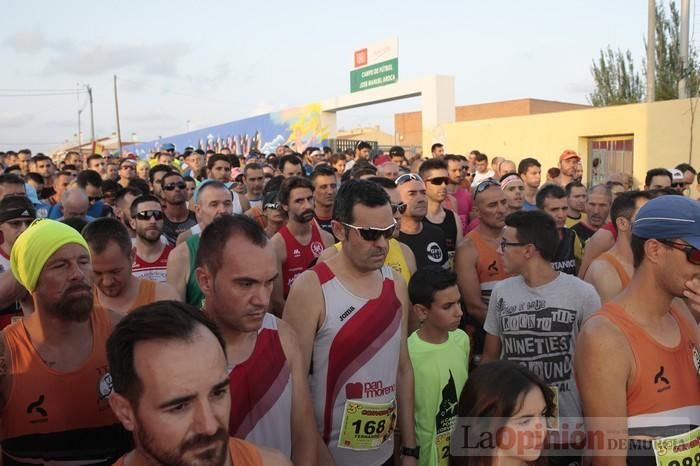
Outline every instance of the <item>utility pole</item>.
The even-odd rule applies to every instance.
[[[682,0],[681,5],[680,30],[680,48],[681,70],[682,74],[678,84],[678,93],[680,99],[689,98],[687,86],[688,63],[689,45],[689,0]]]
[[[81,117],[82,109],[79,109],[78,112],[78,143],[79,151],[81,151],[82,150],[81,145],[82,147],[81,130]]]
[[[115,108],[116,112],[117,134],[119,155],[121,158],[122,152],[122,144],[120,124],[119,111],[118,99],[117,88],[117,77],[118,76],[114,75],[114,90]]]
[[[647,98],[647,102],[655,102],[655,48],[656,42],[655,38],[656,20],[656,0],[648,0],[648,31],[647,38],[646,83],[647,87],[646,92]]]
[[[95,136],[94,116],[93,103],[93,98],[92,89],[89,85],[85,85],[88,93],[90,110],[91,128],[92,151],[94,154],[96,141]]]

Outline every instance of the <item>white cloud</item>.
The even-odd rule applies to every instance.
[[[87,75],[96,75],[104,73],[112,73],[118,70],[127,69],[134,69],[148,75],[156,75],[171,76],[177,73],[177,61],[188,53],[189,47],[185,44],[177,42],[166,42],[159,44],[105,44],[79,48],[75,51],[70,52],[66,49],[56,57],[50,60],[46,68],[46,72]]]
[[[35,31],[21,31],[13,34],[6,38],[5,43],[7,45],[14,49],[18,53],[25,53],[32,54],[41,50],[46,46],[46,42],[44,38],[43,33]]]
[[[18,128],[23,127],[27,125],[34,120],[36,114],[30,113],[4,112],[0,114],[0,127],[9,128]]]

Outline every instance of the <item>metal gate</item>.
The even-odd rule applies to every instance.
[[[622,135],[589,139],[588,176],[589,186],[604,183],[609,175],[621,172],[631,174],[633,173],[633,157],[634,139],[633,135]]]

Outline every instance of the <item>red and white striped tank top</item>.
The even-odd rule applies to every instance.
[[[165,245],[160,257],[153,262],[148,262],[137,255],[134,256],[134,261],[132,267],[132,271],[133,275],[159,283],[163,283],[167,282],[167,266],[169,254],[174,248],[170,245]]]
[[[310,377],[315,413],[321,434],[338,466],[382,465],[393,454],[393,438],[389,438],[377,448],[361,450],[338,447],[346,402],[350,400],[375,404],[389,403],[395,401],[400,345],[402,310],[400,301],[395,292],[392,269],[385,265],[380,269],[383,283],[381,292],[378,297],[371,299],[359,297],[348,291],[325,263],[321,262],[311,269],[318,275],[325,302],[325,320],[317,333],[313,348],[312,365],[313,371]]]
[[[277,449],[289,457],[291,456],[292,381],[290,368],[280,340],[276,317],[271,314],[266,314],[258,334],[253,352],[247,360],[234,366],[230,373],[231,403],[231,414],[229,424],[229,432],[231,436],[244,439],[257,445]]]

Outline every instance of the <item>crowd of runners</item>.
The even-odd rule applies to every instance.
[[[557,167],[543,167],[534,156],[510,160],[473,151],[465,155],[449,153],[442,144],[434,144],[428,157],[410,156],[398,145],[385,154],[362,141],[344,153],[309,146],[301,154],[284,145],[269,155],[165,146],[145,159],[70,152],[55,159],[26,149],[0,153],[0,465],[158,465],[517,466],[535,462],[555,466],[700,465],[700,202],[700,177],[690,164],[650,169],[638,183],[629,173],[611,173],[604,184],[587,185],[579,153],[564,149]]]

